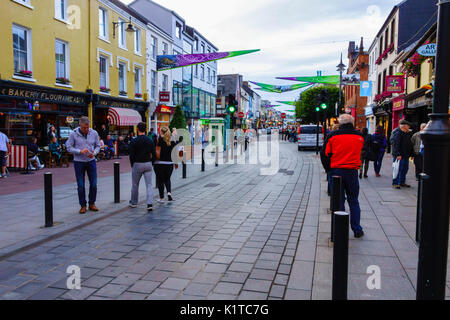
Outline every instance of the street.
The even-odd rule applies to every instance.
[[[111,177],[99,184],[99,200],[105,204],[100,213],[88,213],[88,217],[81,218],[76,212],[75,183],[54,187],[71,193],[66,212],[55,220],[70,221],[70,229],[42,230],[38,225],[29,228],[36,231],[36,237],[27,241],[28,247],[22,247],[10,239],[10,247],[3,247],[0,256],[0,299],[63,299],[204,300],[272,300],[281,299],[292,300],[331,299],[332,248],[329,244],[330,230],[329,199],[326,193],[327,185],[324,172],[314,152],[298,152],[296,143],[280,142],[280,169],[276,175],[262,176],[258,165],[232,165],[208,166],[203,176],[198,165],[188,165],[188,174],[193,178],[185,183],[175,177],[173,194],[175,202],[168,204],[156,204],[153,212],[147,213],[142,202],[136,210],[126,207],[130,191],[124,177],[130,173],[122,173],[122,203],[119,210],[112,205],[112,194],[101,193],[102,185],[111,184]],[[380,178],[375,178],[371,167],[368,179],[361,181],[360,201],[362,212],[361,222],[367,236],[356,240],[350,234],[349,277],[349,299],[415,299],[416,274],[418,249],[415,243],[416,185],[412,170],[408,177],[413,189],[392,190],[390,177],[391,157],[387,154]],[[369,266],[378,266],[381,271],[381,288],[370,290],[367,285]],[[69,266],[79,267],[81,272],[81,289],[67,289],[72,273],[66,273]],[[42,199],[34,202],[32,215],[43,218]],[[446,299],[450,297],[450,283],[448,275]],[[14,215],[24,214],[15,210]],[[174,175],[182,175],[178,169]],[[141,183],[141,196],[144,187]]]

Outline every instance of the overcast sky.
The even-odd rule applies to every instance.
[[[361,37],[364,37],[364,47],[368,49],[381,26],[394,6],[399,0],[248,0],[188,0],[156,0],[156,2],[176,12],[185,19],[187,24],[195,28],[221,51],[229,51],[249,49],[261,49],[261,52],[217,62],[220,74],[238,73],[244,75],[244,80],[283,85],[297,83],[288,81],[276,80],[275,77],[294,76],[314,76],[319,69],[326,75],[337,74],[336,69],[342,52],[344,57],[344,64],[348,65],[347,52],[349,41],[354,41],[359,45]],[[277,100],[286,101],[297,100],[300,90],[289,93],[273,94],[257,91],[263,98],[273,102]],[[293,108],[286,106],[278,109],[285,111]],[[127,4],[132,0],[121,0]]]

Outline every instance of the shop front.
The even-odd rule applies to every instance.
[[[132,133],[136,133],[136,125],[140,122],[146,122],[149,103],[144,101],[133,100],[120,98],[110,97],[98,95],[94,95],[94,128],[99,129],[103,125],[105,125],[109,133],[113,139],[117,140],[119,136],[126,136]]]
[[[48,133],[51,126],[55,126],[60,143],[64,143],[72,132],[78,125],[80,117],[88,115],[88,106],[92,95],[84,92],[77,92],[9,81],[5,80],[0,80],[0,130],[4,132],[11,140],[14,145],[22,145],[28,143],[31,137],[37,137],[37,144],[41,147],[46,147],[49,143]]]
[[[156,128],[156,132],[159,136],[160,132],[161,127],[169,127],[172,115],[173,115],[175,111],[175,107],[173,107],[163,104],[161,104],[156,107],[153,118],[151,127]]]
[[[392,130],[396,129],[399,125],[399,121],[405,119],[405,112],[404,114],[405,104],[404,95],[402,95],[397,97],[392,100]]]
[[[421,123],[429,123],[429,114],[432,113],[432,98],[426,95],[427,89],[420,89],[415,91],[404,97],[406,106],[405,111],[405,119],[412,123],[414,130],[419,130]]]
[[[390,145],[389,141],[392,130],[392,102],[388,101],[381,103],[373,107],[373,113],[375,117],[376,125],[376,126],[380,126],[383,127],[384,131],[385,134],[388,139],[388,152],[390,152]]]

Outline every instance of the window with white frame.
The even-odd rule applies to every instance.
[[[57,19],[66,21],[68,17],[67,12],[67,0],[55,0],[55,18]]]
[[[199,49],[199,41],[197,37],[196,36],[194,42],[195,40],[195,50],[198,51]]]
[[[177,21],[176,24],[176,37],[179,39],[181,39],[181,23],[180,25]]]
[[[207,83],[211,83],[211,71],[209,67],[207,69]]]
[[[201,80],[204,81],[205,79],[205,68],[202,64],[201,66]]]
[[[119,31],[119,47],[125,49],[126,49],[126,41],[125,22],[123,19],[119,18],[118,20],[119,24],[118,27]]]
[[[156,98],[156,72],[152,70],[151,73],[151,97],[154,101]]]
[[[34,9],[33,8],[31,5],[30,0],[13,0],[13,1],[18,3],[30,8],[30,9]]]
[[[13,47],[14,73],[24,75],[28,75],[28,72],[32,72],[32,62],[31,39],[31,30],[26,28],[15,25],[13,25]]]
[[[56,81],[62,83],[67,84],[70,77],[69,73],[70,69],[69,56],[69,46],[67,42],[59,40],[55,40],[55,50],[56,72]]]
[[[213,70],[212,73],[212,83],[214,87],[216,83],[216,71]]]
[[[135,94],[142,94],[141,89],[141,78],[142,72],[141,74],[141,69],[137,67],[135,67]]]
[[[163,43],[163,47],[162,54],[164,55],[168,55],[168,44],[164,42]]]
[[[162,89],[162,91],[168,91],[168,75],[164,74],[163,73]]]
[[[135,38],[134,36],[135,42],[135,53],[140,54],[141,54],[141,30],[139,28],[135,28]]]
[[[105,9],[100,7],[99,10],[99,37],[102,39],[107,40],[108,38],[108,11]]]
[[[201,53],[205,53],[205,45],[203,42],[201,45]]]
[[[127,68],[126,64],[119,62],[118,69],[119,67],[119,95],[127,95],[127,87],[126,80],[127,76],[126,69]]]
[[[99,70],[100,86],[100,90],[105,92],[107,88],[108,90],[109,82],[109,58],[105,56],[101,55],[99,57]]]
[[[151,37],[151,57],[154,59],[156,59],[157,53],[157,38],[156,38],[152,36]]]
[[[198,65],[195,65],[194,68],[194,77],[197,78],[198,78]]]

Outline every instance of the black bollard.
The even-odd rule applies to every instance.
[[[335,238],[333,252],[333,267],[332,290],[332,300],[347,300],[348,278],[348,256],[349,234],[349,213],[338,211],[332,214],[335,215]]]
[[[204,172],[205,170],[205,164],[204,153],[205,151],[203,147],[202,150],[202,156],[201,171]]]
[[[183,154],[182,169],[182,178],[185,179],[186,179],[186,172],[187,168],[186,159],[186,154],[183,150]]]
[[[119,162],[115,162],[114,165],[114,203],[120,203],[120,164]]]
[[[331,218],[331,242],[334,242],[335,238],[335,218],[334,213],[341,210],[342,185],[342,177],[338,176],[332,176],[331,179],[331,189],[330,210],[332,215]]]
[[[46,228],[51,227],[53,227],[53,205],[52,184],[52,173],[45,173],[44,176],[44,191],[45,197],[44,195],[45,201],[45,226]]]
[[[220,147],[216,146],[215,151],[215,167],[218,167],[219,165],[219,148]]]

